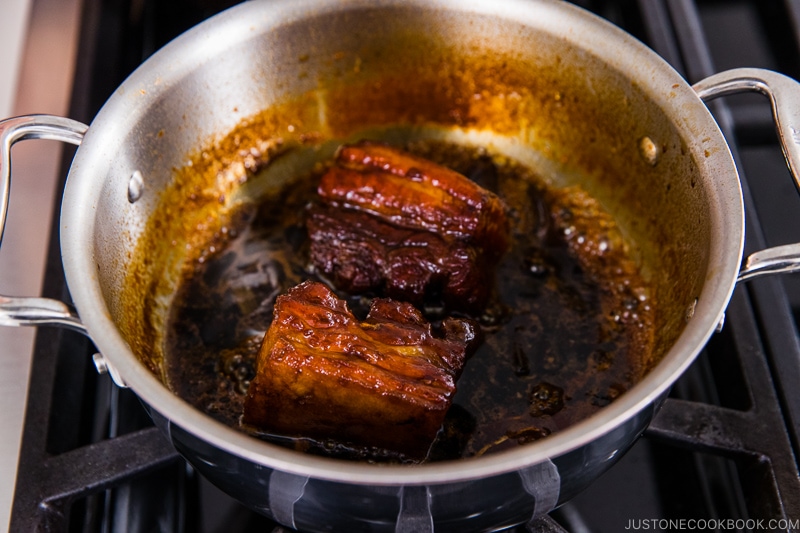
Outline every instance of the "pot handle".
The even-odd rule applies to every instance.
[[[796,186],[800,192],[800,84],[792,78],[770,70],[751,68],[738,68],[715,74],[695,84],[693,88],[701,99],[708,101],[718,97],[743,92],[759,92],[769,98],[778,135],[789,169]],[[747,257],[739,273],[737,281],[745,281],[769,274],[800,272],[800,242],[761,250]]]
[[[0,245],[1,245],[8,210],[11,175],[11,148],[17,141],[33,139],[57,140],[77,145],[81,143],[88,126],[82,123],[66,118],[48,115],[27,115],[0,121]],[[12,297],[0,295],[0,325],[6,326],[41,325],[52,325],[63,326],[87,335],[86,329],[75,312],[69,305],[54,299],[31,297]]]

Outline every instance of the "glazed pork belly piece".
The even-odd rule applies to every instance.
[[[307,224],[311,242],[311,261],[337,288],[358,293],[373,291],[420,306],[430,294],[440,294],[443,303],[453,308],[471,311],[481,310],[489,295],[494,267],[509,245],[509,227],[505,205],[499,197],[456,172],[427,160],[385,145],[364,142],[340,147],[334,165],[322,177],[318,186],[319,202],[311,208]]]
[[[456,383],[469,351],[474,345],[477,330],[470,321],[447,318],[437,333],[411,304],[387,299],[375,299],[364,322],[359,322],[345,303],[321,283],[307,280],[277,298],[272,323],[266,334],[258,356],[256,377],[252,380],[246,397],[243,420],[246,424],[274,434],[323,440],[330,439],[344,444],[396,451],[412,459],[423,459],[439,430],[456,390]]]
[[[312,237],[312,259],[317,268],[329,276],[338,289],[351,293],[359,294],[380,288],[386,296],[422,306],[424,297],[431,287],[439,287],[445,303],[459,309],[478,310],[488,298],[491,286],[486,280],[487,273],[493,271],[494,263],[477,248],[458,240],[448,240],[436,233],[399,227],[381,220],[367,213],[353,210],[343,210],[322,205],[314,209],[306,222]]]

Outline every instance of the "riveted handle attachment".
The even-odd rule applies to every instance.
[[[77,145],[81,143],[88,126],[82,123],[66,118],[47,115],[28,115],[0,121],[0,243],[1,245],[8,210],[11,178],[11,148],[17,141],[33,139],[57,140]],[[73,309],[63,302],[51,299],[32,297],[12,297],[0,295],[0,325],[11,326],[34,325],[53,325],[65,327],[86,334],[86,329]]]
[[[725,71],[711,76],[692,86],[702,100],[708,101],[718,97],[744,92],[757,92],[766,96],[770,102],[778,135],[788,167],[796,186],[800,192],[800,83],[782,74],[769,70],[750,68],[742,68]],[[800,271],[800,243],[764,249],[754,253],[745,259],[736,281],[745,281],[765,275]]]

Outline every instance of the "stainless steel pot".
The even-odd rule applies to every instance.
[[[736,281],[800,268],[796,246],[763,250],[741,264],[744,232],[741,189],[730,151],[703,101],[739,91],[757,91],[769,96],[791,173],[797,178],[800,161],[800,87],[792,80],[767,70],[745,69],[720,73],[691,87],[658,56],[619,29],[571,5],[545,0],[445,1],[283,0],[244,3],[192,29],[147,60],[112,96],[89,127],[62,117],[28,116],[0,122],[0,222],[4,221],[8,200],[11,145],[22,139],[45,138],[80,144],[67,180],[61,211],[61,245],[67,280],[78,314],[59,301],[0,297],[0,323],[7,325],[60,325],[86,332],[98,347],[97,367],[137,393],[164,434],[199,471],[235,498],[289,526],[305,530],[454,531],[496,529],[531,520],[562,504],[611,466],[644,430],[670,388],[720,324]],[[509,451],[472,459],[413,466],[361,464],[305,455],[265,443],[212,420],[170,392],[160,371],[158,334],[184,253],[153,250],[144,267],[137,262],[168,189],[177,187],[174,171],[223,140],[243,122],[291,99],[301,103],[290,119],[274,113],[258,127],[267,138],[311,136],[320,144],[359,135],[442,136],[455,142],[482,143],[551,174],[559,184],[582,183],[613,213],[637,249],[644,272],[654,281],[658,331],[649,372],[636,386],[594,416],[548,438]],[[250,147],[243,144],[207,187],[235,198]],[[347,115],[348,94],[373,95],[358,104],[359,113]],[[180,218],[195,224],[200,210],[174,205]],[[138,335],[145,329],[156,331],[155,342],[143,343]]]

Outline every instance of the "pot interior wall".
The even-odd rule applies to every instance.
[[[154,373],[162,375],[162,335],[166,313],[183,263],[204,253],[197,236],[224,225],[226,216],[245,196],[239,189],[255,169],[291,146],[318,147],[315,158],[330,152],[339,141],[369,135],[405,139],[431,135],[482,146],[538,168],[555,185],[581,184],[615,215],[654,290],[651,301],[657,307],[655,348],[647,365],[653,365],[670,349],[685,325],[686,312],[701,292],[708,268],[710,241],[709,179],[702,177],[692,129],[682,127],[678,112],[663,105],[675,91],[691,92],[686,85],[647,86],[655,67],[644,63],[635,70],[617,60],[634,41],[621,39],[616,55],[609,50],[608,35],[585,29],[572,9],[548,4],[539,9],[520,10],[516,3],[492,12],[448,10],[444,4],[373,7],[369,4],[345,3],[307,13],[301,7],[283,6],[242,24],[224,14],[212,29],[197,30],[186,43],[174,43],[127,81],[109,108],[131,110],[116,128],[122,133],[111,164],[97,210],[95,249],[103,293],[114,320],[134,352]],[[126,200],[128,176],[138,169],[146,181],[144,196],[132,205]],[[98,122],[111,120],[110,110],[98,116]],[[279,171],[270,178],[280,181],[288,177]]]

